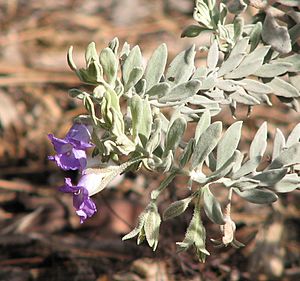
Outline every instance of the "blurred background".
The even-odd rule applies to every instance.
[[[74,59],[79,67],[84,65],[84,50],[90,41],[95,41],[99,51],[112,39],[117,36],[122,44],[126,41],[132,46],[139,44],[146,60],[155,48],[163,42],[167,43],[170,61],[176,53],[194,43],[199,47],[209,43],[208,33],[193,39],[181,39],[180,34],[184,27],[195,23],[192,18],[194,1],[190,0],[91,0],[87,1],[73,0],[0,0],[0,249],[0,280],[19,281],[41,280],[66,281],[149,280],[300,280],[300,191],[289,194],[282,194],[279,201],[271,206],[252,205],[234,197],[232,216],[237,225],[237,239],[247,245],[241,249],[227,248],[215,249],[207,239],[207,248],[212,253],[205,264],[199,264],[192,252],[176,254],[175,241],[181,241],[191,215],[191,210],[177,219],[162,224],[159,247],[154,254],[146,245],[136,246],[135,240],[122,242],[121,237],[132,229],[140,212],[148,201],[150,191],[158,186],[163,177],[144,172],[137,174],[127,173],[95,198],[99,211],[96,216],[81,225],[73,209],[71,195],[58,193],[57,187],[62,185],[65,175],[76,179],[76,173],[63,172],[47,160],[47,155],[54,153],[46,135],[50,132],[62,138],[71,126],[72,119],[85,111],[80,103],[68,97],[68,89],[81,86],[80,82],[67,66],[66,53],[70,45],[74,45]],[[277,126],[286,134],[300,121],[299,113],[290,110],[273,98],[274,107],[260,106],[255,107],[250,117],[246,117],[247,109],[240,106],[237,113],[238,119],[245,120],[241,147],[246,148],[261,123],[266,119],[269,123],[269,135],[272,140]],[[165,207],[185,190],[187,179],[178,177],[172,184],[174,191],[162,198],[161,209]],[[204,218],[208,239],[220,237],[219,228]],[[228,109],[224,109],[216,118],[228,126],[234,121]],[[206,52],[197,52],[197,65],[204,63]]]

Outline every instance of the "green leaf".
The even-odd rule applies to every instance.
[[[298,90],[293,86],[289,83],[279,78],[276,77],[270,82],[266,84],[271,87],[273,90],[275,95],[284,97],[289,98],[296,98],[300,96],[300,94]]]
[[[164,212],[163,215],[163,220],[166,220],[171,219],[180,215],[186,210],[189,204],[193,198],[193,196],[191,196],[184,199],[174,202],[170,205],[167,208]]]
[[[214,40],[210,48],[209,49],[207,57],[207,65],[208,69],[212,70],[216,68],[219,57],[219,53],[218,44],[217,40]]]
[[[144,227],[146,238],[149,245],[149,246],[153,248],[153,251],[155,251],[157,247],[158,243],[159,229],[161,221],[160,214],[159,216],[158,209],[155,203],[151,202],[148,207],[147,210],[148,215],[147,216],[145,220]]]
[[[130,52],[124,63],[122,67],[122,76],[125,84],[128,84],[129,79],[132,71],[135,69],[143,69],[142,59],[142,55],[139,47],[137,46],[135,46]],[[139,72],[141,71],[139,70],[138,70]]]
[[[255,50],[259,43],[261,38],[262,27],[262,23],[261,22],[257,22],[251,31],[250,36],[250,42],[251,46],[250,51],[251,53],[254,49]]]
[[[182,168],[187,164],[191,157],[193,153],[195,144],[195,139],[191,138],[181,154],[179,158],[179,167]]]
[[[167,48],[166,44],[162,44],[156,49],[148,61],[144,76],[147,82],[147,90],[148,90],[155,85],[160,82],[160,80],[164,72],[167,60]]]
[[[149,139],[146,144],[146,149],[151,155],[155,149],[159,146],[161,139],[162,122],[159,117],[156,117],[154,120],[153,125],[153,129]]]
[[[296,143],[282,151],[271,163],[268,168],[269,169],[275,169],[300,163],[300,142],[298,143]]]
[[[222,130],[222,123],[218,121],[212,124],[201,134],[199,139],[196,144],[194,152],[192,158],[192,169],[199,167],[199,169],[201,169],[204,161],[209,154],[210,154],[217,144],[221,136]]]
[[[180,117],[174,120],[174,121],[169,127],[168,131],[166,135],[165,146],[165,152],[167,152],[176,148],[177,148],[184,133],[186,128],[187,124],[186,120],[182,117]]]
[[[234,190],[239,196],[252,203],[259,204],[269,204],[275,202],[278,198],[278,196],[273,192],[269,190],[261,188],[260,189],[256,189],[246,190],[242,192],[237,189],[234,188]]]
[[[102,65],[104,76],[105,74],[106,79],[109,84],[114,84],[115,81],[117,77],[118,65],[118,60],[113,52],[111,48],[104,48],[100,53],[99,58],[101,66]]]
[[[241,17],[237,16],[237,18],[236,16],[233,23],[234,27],[234,41],[235,41],[239,40],[242,36],[244,24],[244,19]]]
[[[242,121],[239,121],[234,123],[228,128],[226,132],[221,139],[217,147],[217,157],[216,162],[217,164],[216,169],[218,169],[224,164],[225,164],[228,159],[232,156],[238,145],[240,139],[241,133]]]
[[[183,83],[188,81],[188,80],[191,76],[194,70],[194,60],[196,52],[195,51],[195,45],[194,45],[188,49],[183,51],[176,56],[170,64],[167,70],[166,75],[166,80],[169,84],[174,85]]]
[[[270,170],[262,172],[252,177],[252,179],[260,181],[259,187],[260,186],[264,186],[268,187],[272,186],[282,179],[286,174],[288,170],[286,169],[272,169],[274,170]]]
[[[227,60],[224,61],[220,68],[218,72],[218,77],[224,76],[226,74],[230,72],[236,68],[241,62],[245,56],[246,54],[246,50],[248,46],[249,39],[250,38],[246,37],[238,41],[233,48]]]
[[[181,34],[181,38],[188,37],[195,37],[199,35],[202,31],[207,30],[207,28],[204,28],[198,25],[191,25],[189,26],[188,26],[183,30]]]
[[[221,208],[220,204],[211,192],[208,186],[207,186],[203,188],[203,193],[204,209],[206,214],[211,221],[217,224],[223,225],[224,223],[225,225],[224,217]]]
[[[180,84],[174,87],[171,91],[167,92],[160,99],[159,97],[159,102],[169,102],[180,101],[184,102],[187,99],[193,96],[197,93],[200,88],[201,84],[201,82],[197,80],[192,80],[185,83]]]

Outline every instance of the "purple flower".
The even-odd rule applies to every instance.
[[[97,211],[95,203],[90,199],[90,195],[92,195],[95,191],[101,182],[103,175],[93,174],[84,174],[80,179],[77,186],[73,186],[70,178],[65,178],[65,185],[60,188],[60,191],[68,193],[73,193],[73,205],[76,209],[76,213],[80,218],[80,223],[82,223],[88,218],[92,216]]]
[[[57,154],[54,156],[49,156],[48,159],[52,161],[55,161],[58,166],[64,170],[74,170],[79,169],[83,170],[87,165],[86,154],[85,150],[88,148],[94,146],[90,142],[90,128],[82,124],[74,124],[69,131],[64,139],[55,138],[53,134],[49,134],[48,137],[51,141]]]

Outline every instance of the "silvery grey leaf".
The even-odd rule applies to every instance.
[[[201,105],[205,106],[210,105],[214,105],[218,104],[217,102],[206,97],[201,95],[196,95],[192,97],[187,100],[188,103],[195,105]]]
[[[288,170],[286,169],[274,169],[272,170],[264,171],[260,173],[259,173],[253,177],[252,178],[252,179],[260,181],[259,186],[263,186],[268,187],[272,186],[281,180],[286,174]]]
[[[134,67],[131,71],[127,81],[125,84],[125,88],[124,89],[126,93],[132,87],[137,84],[138,81],[142,78],[143,74],[143,68],[141,67]]]
[[[180,84],[176,86],[159,99],[159,102],[168,102],[179,101],[183,101],[190,97],[191,97],[197,93],[201,85],[201,82],[197,80],[192,80],[185,83]]]
[[[249,174],[255,171],[260,162],[261,158],[262,157],[256,157],[258,158],[248,160],[248,161],[243,164],[240,169],[233,173],[232,178],[233,179],[237,179],[241,177]]]
[[[217,157],[216,162],[217,164],[216,169],[219,169],[234,153],[238,145],[240,139],[241,133],[242,121],[238,121],[238,122],[233,123],[226,131],[219,142],[217,148]]]
[[[227,60],[224,61],[220,68],[218,72],[218,77],[220,77],[230,72],[236,68],[241,62],[245,56],[248,45],[249,39],[250,38],[246,37],[237,42],[233,48]]]
[[[204,107],[204,108],[195,109],[185,106],[180,107],[180,112],[185,116],[187,115],[192,117],[193,115],[193,120],[195,120],[199,119],[198,113],[202,115],[207,109],[210,111],[210,115],[213,116],[219,113],[221,110],[218,103],[213,103],[215,104],[209,104],[205,106]]]
[[[263,41],[268,44],[272,46],[272,48],[280,53],[288,53],[292,50],[291,42],[287,27],[285,26],[280,26],[276,21],[274,17],[269,13],[267,13],[263,24],[262,37]]]
[[[209,154],[210,154],[217,144],[221,136],[222,128],[222,123],[218,121],[212,124],[200,135],[199,139],[196,144],[194,152],[192,156],[192,169],[199,167],[199,169],[201,169],[204,161]]]
[[[239,84],[238,84],[233,80],[226,80],[218,79],[216,83],[216,87],[218,87],[218,88],[227,92],[233,92],[237,90],[239,86]]]
[[[284,193],[293,191],[298,188],[299,190],[300,188],[300,177],[295,173],[291,174],[288,174],[280,181],[275,184],[272,188],[275,192]]]
[[[95,42],[91,42],[87,47],[85,53],[86,66],[88,67],[92,61],[96,62],[97,60],[97,63],[99,59],[98,54],[96,48]]]
[[[216,77],[211,76],[209,77],[208,77],[202,80],[201,86],[200,86],[199,90],[208,90],[212,88],[216,85],[216,81],[217,81]]]
[[[127,84],[129,80],[131,73],[133,70],[134,69],[139,68],[143,69],[142,59],[142,55],[139,47],[137,46],[135,46],[129,53],[122,67],[122,76],[125,84]]]
[[[234,173],[239,170],[242,164],[244,157],[244,156],[239,150],[239,154],[236,160],[232,169],[232,173]]]
[[[121,63],[121,65],[123,60],[125,60],[127,58],[130,52],[130,44],[129,44],[126,42],[124,42],[124,43],[121,50],[119,55],[122,61],[121,61]]]
[[[213,26],[211,22],[210,10],[206,3],[203,1],[196,1],[196,7],[193,14],[194,19],[200,23],[200,24],[209,29],[213,29]]]
[[[150,154],[151,155],[155,149],[159,146],[161,139],[162,122],[160,118],[158,117],[157,117],[154,119],[152,131],[149,139],[147,142],[145,147],[146,149]]]
[[[176,148],[177,148],[184,133],[186,128],[187,124],[186,120],[182,117],[178,117],[180,118],[175,119],[173,123],[170,126],[167,133],[165,143],[165,152],[167,152]]]
[[[131,98],[130,103],[130,107],[132,119],[132,123],[133,137],[136,141],[137,136],[141,141],[145,145],[151,133],[152,121],[152,113],[149,102],[145,99],[142,99],[139,95],[135,95]]]
[[[183,151],[179,158],[179,167],[183,168],[188,162],[190,159],[192,155],[194,150],[195,140],[196,139],[191,138],[186,146]]]
[[[202,193],[204,205],[204,209],[207,216],[212,222],[222,225],[225,224],[224,217],[222,212],[220,203],[217,200],[211,192],[208,186],[207,186],[205,187],[204,187]]]
[[[193,196],[191,196],[184,199],[174,202],[170,205],[167,208],[164,212],[163,215],[163,219],[164,221],[170,219],[171,219],[180,215],[186,210],[189,204],[193,198]]]
[[[291,63],[292,65],[289,69],[288,71],[291,72],[299,72],[300,70],[300,54],[293,54],[284,58],[280,58],[276,61],[281,62]]]
[[[286,143],[286,147],[288,147],[292,146],[292,145],[300,142],[300,123],[296,125],[288,137]]]
[[[195,45],[194,45],[188,49],[183,51],[176,56],[170,64],[167,70],[166,75],[166,80],[169,84],[174,85],[183,83],[187,81],[191,76],[194,70],[194,60],[196,52],[195,51]]]
[[[243,88],[247,91],[264,94],[269,94],[273,91],[271,87],[267,85],[256,80],[250,79],[244,79],[240,81],[243,83],[244,83]]]
[[[275,202],[278,198],[278,196],[273,192],[269,190],[261,188],[260,189],[256,189],[246,190],[242,192],[238,189],[234,188],[234,190],[239,196],[252,203],[259,204],[269,204]]]
[[[73,57],[72,53],[73,55],[73,46],[70,46],[68,50],[67,57],[67,61],[69,66],[71,70],[76,71],[77,69],[76,64],[74,62]]]
[[[268,106],[272,106],[272,104],[268,95],[267,94],[263,94],[250,91],[248,91],[249,96],[250,95],[261,103],[264,103],[268,105]]]
[[[249,105],[254,105],[259,104],[259,101],[252,96],[247,93],[243,88],[239,87],[238,88],[234,93],[230,94],[230,98],[235,101],[239,103],[241,103]]]
[[[254,180],[249,178],[243,177],[241,177],[241,178],[235,181],[230,182],[230,183],[225,185],[225,186],[230,187],[236,188],[241,191],[244,191],[254,189],[258,186],[260,182],[258,180]]]
[[[119,39],[116,37],[115,37],[108,43],[108,47],[112,50],[115,55],[117,55],[119,46]]]
[[[112,50],[113,49],[108,48],[104,48],[100,53],[99,58],[100,64],[102,65],[104,76],[105,74],[106,79],[109,84],[114,83],[117,77],[118,65],[118,60]]]
[[[197,143],[199,139],[203,132],[210,126],[211,122],[211,118],[210,111],[206,109],[200,118],[197,124],[195,131],[195,140]]]
[[[267,124],[265,121],[260,127],[257,132],[252,142],[251,143],[249,153],[249,158],[252,159],[256,159],[257,157],[262,158],[267,146]]]
[[[150,88],[146,93],[149,97],[149,101],[150,100],[154,98],[157,99],[164,96],[169,92],[171,88],[169,84],[166,82],[161,82],[163,83],[159,83]]]
[[[215,39],[209,49],[207,57],[207,65],[208,69],[212,70],[216,68],[218,62],[219,56],[219,52],[217,39],[216,41]]]
[[[271,163],[268,168],[269,169],[275,169],[300,163],[300,142],[298,143],[296,143],[289,147],[283,150]]]
[[[232,169],[234,165],[236,160],[238,159],[240,152],[238,151],[234,151],[234,152],[230,158],[221,166],[217,169],[211,174],[209,176],[207,179],[207,182],[215,181],[216,180],[225,177]]]
[[[168,52],[167,54],[167,48],[166,44],[161,44],[153,53],[148,62],[147,65],[144,76],[147,82],[147,90],[148,90],[159,82],[164,72],[166,65]]]
[[[285,138],[281,130],[277,128],[274,140],[273,147],[272,158],[273,160],[279,156],[279,155],[286,146],[285,143]]]
[[[250,36],[250,42],[251,46],[250,51],[251,53],[254,49],[255,50],[259,43],[261,38],[262,27],[262,23],[261,22],[257,22],[252,29],[249,36]]]
[[[147,241],[149,245],[149,246],[153,248],[153,251],[155,251],[158,243],[159,229],[161,221],[160,214],[159,216],[158,209],[155,203],[150,203],[149,209],[148,210],[148,214],[145,220],[144,224],[144,228]]]
[[[290,81],[293,86],[299,91],[300,91],[300,74],[293,76],[289,76]]]
[[[296,98],[300,96],[300,94],[298,90],[293,86],[289,83],[285,81],[282,79],[276,77],[270,82],[266,84],[271,87],[273,90],[275,95],[284,97],[289,98]]]
[[[202,79],[199,81],[202,81],[206,76],[208,72],[208,69],[206,67],[202,66],[200,66],[200,67],[196,69],[191,79]]]
[[[291,69],[292,65],[291,63],[287,62],[274,61],[274,62],[263,64],[258,70],[253,73],[253,75],[260,77],[271,78],[281,75],[285,73],[290,69]]]
[[[226,74],[223,76],[227,79],[234,79],[246,77],[254,73],[260,68],[263,63],[264,58],[265,56],[268,52],[270,48],[270,46],[264,46],[256,48],[253,52],[252,52],[244,57],[244,58],[237,68],[233,70],[233,71]]]

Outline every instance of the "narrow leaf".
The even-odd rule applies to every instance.
[[[167,208],[164,212],[163,215],[163,220],[167,220],[178,216],[182,214],[187,208],[189,204],[193,198],[193,196],[191,196],[184,199],[174,202],[170,205]]]
[[[203,193],[204,209],[206,214],[211,221],[217,224],[223,225],[224,223],[225,225],[224,217],[221,208],[220,204],[211,192],[208,186],[204,187],[206,188],[203,188]]]
[[[222,128],[222,123],[218,121],[209,126],[203,133],[200,137],[195,147],[195,149],[192,158],[192,169],[198,167],[201,169],[203,163],[206,158],[216,146],[221,136]]]
[[[259,204],[269,204],[275,202],[278,198],[278,196],[273,192],[269,190],[260,188],[262,189],[256,189],[246,190],[242,192],[237,189],[234,189],[234,190],[239,196],[252,203]]]
[[[237,147],[240,139],[241,133],[242,121],[239,121],[234,123],[228,128],[226,132],[221,139],[217,147],[217,158],[216,160],[217,164],[216,169],[220,168],[233,154]]]
[[[155,85],[159,82],[164,72],[167,60],[167,48],[166,44],[161,44],[153,53],[148,62],[147,65],[144,76],[147,82],[147,90],[154,86]]]

